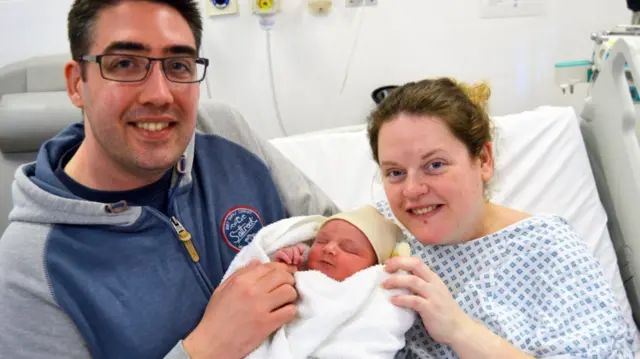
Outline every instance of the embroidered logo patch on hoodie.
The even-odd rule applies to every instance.
[[[244,247],[250,243],[258,232],[263,226],[263,221],[256,210],[248,206],[236,206],[228,211],[223,218],[221,227],[223,236],[227,244],[236,251],[240,251]]]

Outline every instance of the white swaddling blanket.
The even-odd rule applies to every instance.
[[[274,359],[293,359],[316,358],[322,359],[345,358],[393,358],[396,352],[405,346],[405,333],[412,325],[416,317],[415,312],[392,305],[388,298],[403,291],[383,289],[379,284],[390,275],[385,272],[382,265],[377,265],[356,273],[342,282],[336,281],[317,271],[300,271],[295,274],[296,286],[299,295],[298,314],[295,320],[279,329],[246,358],[253,359],[267,358]],[[273,254],[280,248],[312,240],[324,217],[318,216],[305,216],[286,219],[267,226],[257,233],[253,241],[238,254],[225,274],[223,281],[234,272],[254,259],[258,259],[263,262],[268,262]]]

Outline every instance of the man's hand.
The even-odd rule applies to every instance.
[[[294,303],[297,298],[297,292],[294,287],[294,276],[295,268],[282,263],[271,263],[263,264],[254,261],[245,267],[235,272],[216,289],[211,298],[201,321],[190,335],[183,342],[186,351],[192,359],[240,359],[245,357],[261,344],[269,335],[294,318],[297,312]]]

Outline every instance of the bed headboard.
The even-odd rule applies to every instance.
[[[592,88],[592,92],[583,109],[581,129],[598,189],[599,195],[608,215],[608,227],[616,250],[622,277],[633,312],[636,325],[640,327],[640,247],[640,217],[638,213],[640,206],[640,150],[636,128],[636,113],[625,74],[625,62],[629,66],[634,78],[640,79],[640,64],[638,60],[640,40],[619,40],[613,47],[608,58],[603,64],[602,69]]]

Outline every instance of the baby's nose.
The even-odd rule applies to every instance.
[[[327,253],[335,254],[336,248],[335,244],[334,244],[330,242],[326,246],[325,244],[324,251]]]

